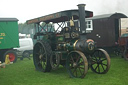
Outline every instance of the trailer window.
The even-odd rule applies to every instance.
[[[128,18],[121,18],[119,21],[120,25],[119,23],[120,27],[119,25],[120,29],[118,30],[120,31],[120,35],[125,34],[124,36],[126,36],[127,33],[128,35]]]
[[[93,25],[92,20],[86,20],[86,33],[91,33],[91,32],[93,29]]]

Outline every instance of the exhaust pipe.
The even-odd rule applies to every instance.
[[[80,34],[86,34],[86,29],[85,16],[86,15],[85,12],[85,4],[79,4],[77,5],[79,10],[79,15],[80,27]]]

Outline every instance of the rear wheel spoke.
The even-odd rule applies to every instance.
[[[74,64],[74,60],[72,56],[71,55],[71,59]]]
[[[79,67],[79,70],[82,76],[82,74],[81,69]]]
[[[77,67],[76,69],[76,78],[77,76]]]
[[[80,56],[79,56],[76,61],[77,64],[80,59]]]

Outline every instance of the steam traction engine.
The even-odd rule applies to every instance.
[[[52,14],[45,16],[44,16],[30,20],[27,21],[27,24],[31,24],[34,23],[36,32],[34,36],[34,39],[37,39],[37,41],[35,45],[34,44],[33,59],[35,67],[38,71],[48,72],[52,69],[56,70],[59,66],[60,65],[66,66],[68,72],[71,77],[82,78],[84,78],[87,72],[89,67],[96,73],[101,74],[107,73],[110,67],[110,58],[108,54],[105,50],[96,48],[95,43],[92,39],[87,39],[86,36],[86,27],[85,20],[87,17],[91,17],[93,16],[93,12],[89,11],[85,11],[85,7],[84,9],[85,4],[79,4],[78,6],[79,10],[71,10],[63,11]],[[53,29],[53,27],[52,24],[53,24],[57,24],[59,28]],[[43,22],[46,24],[42,26],[41,23],[41,22]],[[51,25],[51,29],[50,27],[49,25]],[[55,25],[54,25],[55,27],[57,26]],[[48,23],[53,23],[51,24]]]

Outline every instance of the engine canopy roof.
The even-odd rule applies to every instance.
[[[79,10],[65,10],[67,11],[63,11],[59,12],[44,16],[36,18],[29,20],[26,21],[28,25],[29,24],[38,23],[43,22],[47,23],[51,22],[55,23],[69,21],[72,16],[73,16],[73,18],[74,20],[79,19]],[[85,10],[86,16],[85,14],[85,18],[88,18],[93,16],[93,12],[91,11],[89,11]]]

